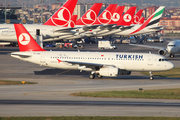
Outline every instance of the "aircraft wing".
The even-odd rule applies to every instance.
[[[143,47],[155,49],[165,49],[167,48],[155,46],[144,45],[134,44],[128,44],[131,45],[141,47]]]
[[[86,68],[91,68],[98,67],[102,67],[103,65],[104,64],[91,63],[81,62],[67,61],[63,61],[61,62],[66,62],[72,64],[73,65],[86,66]]]
[[[53,31],[56,32],[68,32],[72,30],[79,29],[77,28],[68,28],[64,27],[64,28]]]
[[[82,27],[84,31],[86,31],[90,30],[95,29],[101,25],[86,25]]]

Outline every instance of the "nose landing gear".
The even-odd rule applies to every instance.
[[[152,71],[149,72],[150,76],[150,80],[153,80],[154,79]]]

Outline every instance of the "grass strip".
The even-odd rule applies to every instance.
[[[153,72],[153,75],[156,76],[162,77],[175,78],[180,78],[180,68],[174,68],[168,71],[157,72]],[[149,72],[141,72],[142,74],[147,75],[149,76]]]
[[[22,85],[22,82],[20,81],[14,81],[4,80],[0,80],[0,85]],[[38,84],[35,82],[29,82],[27,81],[23,84]]]
[[[70,117],[65,117],[61,116],[63,117],[0,117],[0,120],[179,120],[180,118],[180,117],[98,117],[100,116],[93,117],[83,116],[85,117],[78,116],[72,117],[74,116]]]
[[[180,88],[178,89],[165,89],[151,90],[137,91],[139,90],[129,91],[107,91],[91,92],[87,92],[73,93],[70,95],[77,96],[91,97],[95,97],[112,98],[137,98],[154,99],[180,99]]]

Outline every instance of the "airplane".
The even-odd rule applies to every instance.
[[[137,44],[133,46],[144,47],[156,49],[159,49],[158,54],[161,55],[165,56],[168,52],[170,54],[168,55],[172,58],[176,55],[174,54],[180,53],[180,40],[174,40],[176,41],[171,41],[168,43],[166,48],[162,47],[154,46],[143,45],[139,45]],[[132,45],[134,44],[129,44]]]
[[[132,35],[130,36],[143,34],[148,33],[150,33],[158,31],[163,27],[165,26],[158,26],[160,19],[161,18],[165,8],[164,6],[160,6],[144,23],[139,25],[140,24],[133,25],[129,27],[131,27],[130,29],[122,30],[121,28],[119,29],[114,30],[110,31],[104,35],[122,36],[121,35],[127,36]],[[126,18],[125,21],[127,21]]]
[[[63,39],[74,39],[70,37],[78,36],[80,34],[78,33],[83,33],[83,32],[88,30],[90,29],[94,29],[98,27],[99,26],[92,26],[92,25],[95,21],[96,20],[102,5],[102,3],[95,3],[81,18],[77,20],[75,26],[73,27],[78,28],[77,31],[79,32],[74,32],[76,33],[72,34],[61,36],[56,37],[54,38],[50,38],[42,41],[55,41]]]
[[[84,32],[76,36],[70,37],[70,39],[82,38],[87,37],[92,37],[103,36],[100,34],[105,34],[103,35],[104,37],[106,32],[107,33],[111,30],[115,28],[112,26],[117,26],[115,25],[119,23],[119,21],[123,22],[123,24],[130,25],[132,22],[132,20],[127,22],[125,22],[121,20],[122,18],[121,16],[123,12],[125,6],[121,6],[117,7],[117,8],[114,13],[112,12],[107,12],[110,14],[111,18],[108,18],[110,19],[102,24],[102,22],[99,22],[100,20],[96,20],[96,24],[100,24],[98,25],[100,26],[95,29],[89,30],[86,32]],[[125,15],[127,14],[133,16],[135,12],[136,8],[137,7],[131,7],[125,14]],[[99,16],[99,19],[104,15],[104,12],[106,13],[106,11],[110,11],[110,9],[108,8]],[[113,18],[116,17],[118,18]],[[117,29],[116,27],[115,29]]]
[[[150,79],[153,80],[154,78],[152,72],[155,71],[164,71],[172,69],[174,66],[172,63],[167,60],[162,56],[157,54],[145,53],[139,53],[117,52],[92,52],[70,51],[47,51],[40,47],[22,24],[14,24],[15,29],[20,52],[13,52],[12,51],[11,56],[18,59],[30,62],[41,65],[46,66],[62,69],[78,70],[83,71],[90,71],[91,73],[89,76],[90,79],[94,79],[96,74],[100,79],[102,76],[111,77],[116,77],[119,75],[130,75],[132,70],[133,71],[149,71],[150,75]]]
[[[63,36],[69,35],[69,34],[73,35],[76,33],[75,29],[77,28],[73,28],[69,26],[68,25],[72,23],[73,20],[72,15],[75,7],[78,0],[67,0],[64,4],[64,5],[60,7],[60,9],[53,14],[43,25],[41,24],[24,24],[24,26],[31,34],[35,39],[36,37],[36,29],[40,29],[40,31],[43,37],[43,39],[47,39],[57,37],[62,35]],[[4,41],[17,42],[16,36],[14,28],[14,24],[1,24],[0,27],[0,41]]]

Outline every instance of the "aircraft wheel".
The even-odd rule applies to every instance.
[[[152,76],[150,76],[150,80],[153,80],[155,78]]]
[[[90,79],[94,79],[95,78],[95,74],[90,74],[89,77]]]

